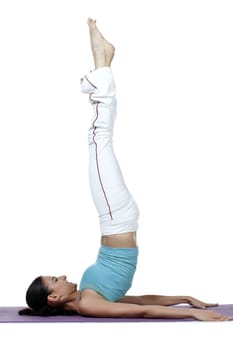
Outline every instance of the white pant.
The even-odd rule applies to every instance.
[[[102,67],[88,73],[88,74],[81,79],[81,88],[83,93],[89,93],[89,99],[93,109],[92,123],[89,129],[88,137],[89,151],[89,175],[92,197],[99,215],[101,232],[104,235],[116,234],[136,231],[138,227],[139,210],[135,202],[125,184],[118,162],[114,153],[112,142],[113,128],[116,115],[116,108],[117,104],[115,94],[115,87],[111,67]]]

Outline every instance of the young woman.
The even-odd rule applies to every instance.
[[[90,157],[89,170],[91,191],[95,205],[99,215],[101,232],[101,244],[95,264],[86,269],[82,277],[78,291],[76,284],[68,282],[65,276],[56,277],[50,276],[41,276],[35,279],[27,290],[26,299],[29,309],[20,310],[20,314],[51,315],[76,313],[87,316],[104,317],[116,317],[171,318],[183,318],[192,317],[199,320],[224,321],[230,318],[204,308],[217,305],[202,302],[194,298],[186,296],[162,296],[154,295],[132,296],[125,295],[131,286],[137,263],[138,251],[136,236],[138,225],[139,210],[124,182],[121,171],[114,153],[112,143],[112,137],[114,122],[116,115],[116,106],[115,87],[111,67],[115,49],[102,35],[96,25],[96,21],[89,18],[88,22],[93,56],[96,68],[81,79],[82,92],[89,94],[89,99],[93,109],[93,115],[88,137]],[[185,303],[193,306],[195,308],[173,308],[168,306]]]

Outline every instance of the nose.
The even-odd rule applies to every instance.
[[[63,275],[58,278],[61,280],[66,280],[67,278],[67,276],[65,275]]]

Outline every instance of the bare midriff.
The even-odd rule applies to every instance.
[[[102,236],[101,240],[101,244],[106,246],[118,248],[132,248],[137,247],[136,236],[136,232],[126,232],[128,233],[124,233],[107,235]]]

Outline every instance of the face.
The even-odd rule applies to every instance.
[[[44,284],[51,292],[51,298],[56,297],[57,297],[57,300],[61,300],[66,301],[64,300],[69,300],[69,298],[73,293],[77,291],[77,284],[70,282],[67,281],[67,277],[63,275],[58,277],[52,276],[43,276],[42,279]]]

